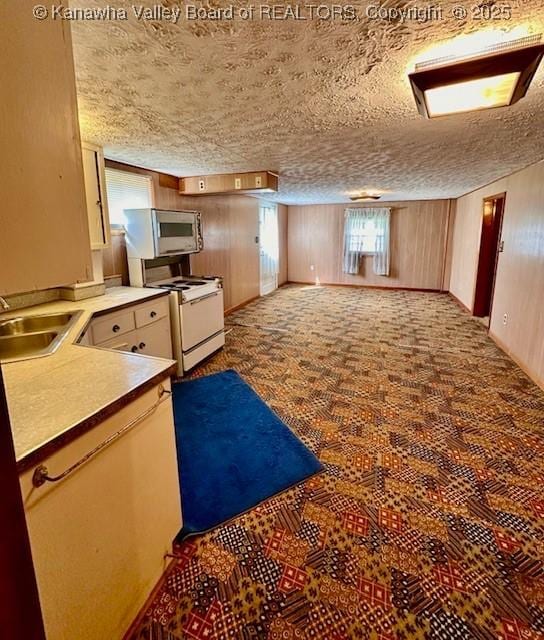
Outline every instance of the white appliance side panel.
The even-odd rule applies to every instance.
[[[169,295],[171,331],[173,352],[173,357],[178,361],[178,369],[177,373],[179,377],[183,375],[183,365],[181,345],[181,324],[180,320],[181,306],[177,293],[171,292]]]
[[[125,219],[126,240],[127,254],[128,258],[152,259],[156,257],[156,253],[154,243],[153,218],[152,209],[131,209],[124,211]]]
[[[201,345],[189,353],[182,356],[183,362],[183,369],[186,371],[193,367],[206,357],[225,345],[225,339],[224,332],[222,332]]]
[[[184,353],[224,328],[223,293],[223,289],[218,289],[217,291],[204,297],[195,299],[180,306],[181,336],[182,349]]]

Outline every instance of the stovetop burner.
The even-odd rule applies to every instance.
[[[183,284],[191,286],[194,286],[203,285],[207,283],[201,280],[188,280],[182,279],[180,280],[174,280],[173,283],[177,285],[178,284]]]
[[[174,289],[177,290],[188,290],[191,288],[188,286],[186,286],[174,283],[168,283],[160,285],[159,284],[160,288]]]

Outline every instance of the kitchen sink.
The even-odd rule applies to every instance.
[[[31,333],[45,331],[55,329],[62,329],[68,325],[74,314],[63,313],[58,314],[42,315],[36,316],[18,317],[3,321],[0,321],[0,336],[11,336]]]
[[[31,356],[33,357],[46,354],[49,348],[54,341],[58,334],[54,332],[41,332],[37,333],[6,336],[0,338],[0,361],[19,359],[25,358]]]
[[[0,362],[5,363],[48,355],[56,350],[81,312],[71,312],[29,316],[20,316],[0,321]]]

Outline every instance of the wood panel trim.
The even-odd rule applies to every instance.
[[[174,176],[167,174],[159,173],[159,186],[161,187],[173,189],[177,190],[178,188],[179,179]]]
[[[224,311],[224,315],[225,317],[244,307],[257,300],[262,296],[258,295],[248,299],[247,300],[236,305]]]
[[[364,284],[337,283],[321,282],[317,285],[315,282],[309,281],[289,280],[286,284],[293,284],[310,285],[318,287],[320,286],[335,287],[344,287],[360,289],[374,289],[386,291],[410,291],[417,292],[440,293],[447,294],[449,293],[440,289],[425,288],[405,287]]]

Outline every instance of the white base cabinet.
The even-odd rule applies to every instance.
[[[172,359],[172,343],[168,296],[164,296],[142,304],[135,305],[126,309],[95,318],[91,323],[90,328],[86,333],[86,337],[92,336],[92,344],[99,347],[119,350],[168,359]]]
[[[165,395],[162,403],[149,415],[63,480],[34,488],[32,482],[33,469],[21,475],[20,480],[47,637],[52,640],[120,640],[142,607],[166,566],[165,554],[171,550],[171,544],[182,525],[179,483],[171,397]],[[154,387],[118,412],[49,457],[45,462],[50,474],[59,474],[103,441],[152,407],[159,396],[159,387]],[[165,389],[171,389],[168,379],[162,383]]]

